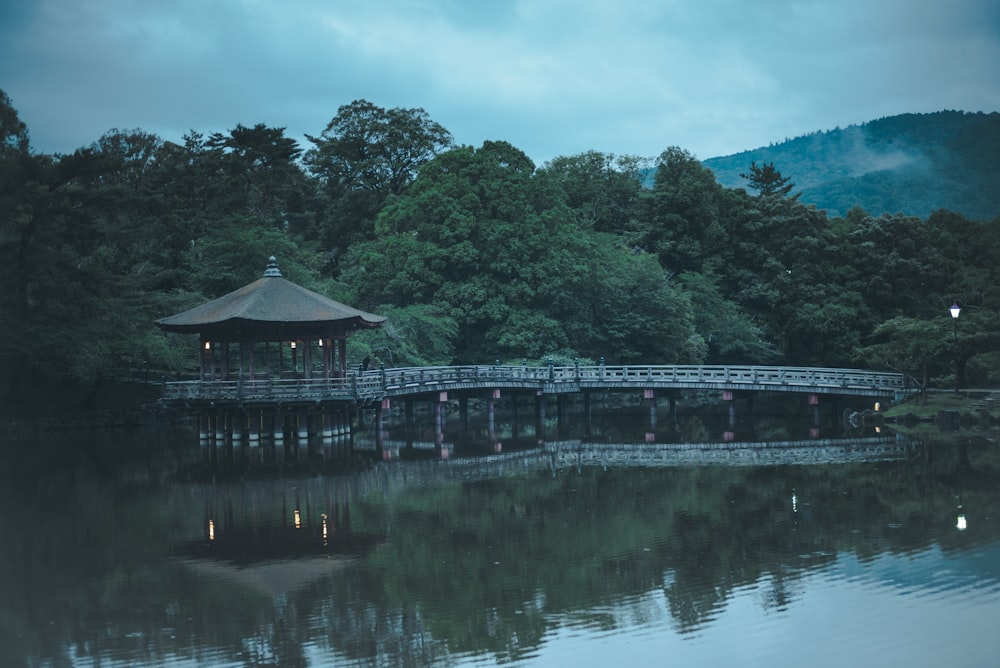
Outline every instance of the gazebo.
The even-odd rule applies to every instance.
[[[160,328],[169,332],[199,335],[201,381],[224,381],[237,379],[251,382],[261,379],[335,379],[347,376],[346,341],[352,330],[380,327],[386,318],[342,304],[283,278],[273,255],[261,278],[228,294],[186,311],[155,321]]]
[[[324,437],[349,432],[350,411],[357,398],[358,376],[347,377],[346,340],[351,331],[382,326],[386,318],[345,305],[284,279],[272,255],[262,278],[230,293],[189,310],[154,322],[162,331],[199,335],[200,373],[198,380],[169,382],[164,385],[163,399],[168,403],[193,407],[198,412],[203,443],[213,436],[220,446],[229,433],[236,444],[247,429],[252,447],[264,430],[272,428],[276,444],[282,441],[290,420],[302,441],[309,433],[310,416],[318,416],[322,422],[321,432]]]

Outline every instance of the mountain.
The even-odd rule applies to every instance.
[[[1000,216],[1000,113],[942,111],[928,114],[906,114],[883,118],[859,125],[813,133],[769,146],[703,161],[722,185],[733,188],[746,187],[748,183],[739,174],[748,172],[751,163],[772,163],[783,176],[790,177],[803,203],[812,204],[832,215],[842,215],[856,205],[871,214],[902,213],[923,218],[939,208],[954,211],[973,219],[990,220]]]

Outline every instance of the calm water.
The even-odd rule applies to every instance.
[[[1000,447],[989,435],[970,431],[948,441],[903,442],[865,432],[844,433],[832,418],[819,429],[799,415],[729,426],[725,416],[682,417],[675,428],[638,411],[598,418],[587,436],[578,415],[561,431],[550,422],[541,445],[535,429],[500,419],[491,441],[485,428],[458,434],[452,416],[445,428],[446,460],[420,417],[415,438],[392,423],[385,425],[390,443],[404,444],[387,463],[356,457],[369,467],[346,474],[287,450],[284,470],[235,462],[205,463],[195,433],[126,429],[96,434],[63,433],[30,442],[4,442],[0,454],[0,666],[618,666],[997,666],[1000,657]],[[741,442],[769,439],[781,444],[764,450]],[[371,434],[360,434],[357,445],[367,448]]]

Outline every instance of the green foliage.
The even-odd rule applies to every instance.
[[[820,160],[808,168],[774,151],[738,157],[759,197],[721,186],[711,170],[682,148],[670,147],[653,160],[591,152],[553,159],[539,170],[523,152],[503,141],[453,148],[450,134],[419,109],[383,109],[362,100],[342,107],[306,153],[280,129],[259,124],[207,136],[193,130],[177,145],[138,129],[111,131],[69,156],[35,155],[10,99],[0,91],[0,259],[6,271],[0,298],[0,371],[10,393],[27,373],[94,383],[143,372],[182,373],[193,367],[196,350],[154,328],[152,322],[258,279],[269,255],[278,255],[285,277],[342,301],[390,317],[385,328],[352,337],[348,353],[354,364],[367,357],[390,366],[521,360],[605,359],[610,363],[765,363],[890,366],[933,379],[991,379],[990,362],[1000,347],[1000,221],[973,220],[953,210],[872,215],[857,205],[835,218],[790,196],[790,180],[773,168],[779,162],[808,192],[824,159],[827,173],[849,175],[842,159],[848,139],[873,156],[907,156],[906,143],[940,137],[939,163],[955,173],[937,184],[953,189],[954,177],[965,179],[964,193],[983,193],[995,154],[989,147],[997,115],[944,114],[883,119],[859,128],[794,140]],[[950,347],[939,329],[953,300],[964,308]],[[955,154],[967,157],[976,174],[956,165]]]
[[[373,239],[374,220],[390,195],[397,195],[412,183],[421,167],[438,153],[452,145],[451,133],[428,117],[423,109],[381,108],[365,100],[356,100],[350,104],[342,106],[320,135],[307,137],[315,146],[304,154],[304,162],[311,174],[319,180],[327,194],[324,229],[317,230],[317,236],[324,247],[334,249],[334,260],[354,242]]]

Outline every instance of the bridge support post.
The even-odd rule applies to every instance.
[[[808,397],[808,404],[812,407],[813,421],[813,425],[810,429],[810,438],[818,438],[820,431],[820,409],[819,394],[810,394]]]
[[[499,390],[495,390],[486,398],[487,420],[488,432],[490,440],[493,440],[495,432],[495,399],[499,397]],[[466,412],[466,428],[468,425],[467,421],[468,417]]]
[[[386,398],[375,407],[375,432],[376,446],[379,451],[382,451],[384,447],[384,438],[383,423],[384,419],[383,412],[383,407],[387,404],[388,400]]]
[[[435,443],[443,459],[447,457],[446,450],[443,448],[444,434],[446,419],[445,409],[448,398],[448,393],[443,391],[439,393],[434,409],[435,413]]]
[[[568,426],[566,414],[567,412],[567,395],[563,394],[559,394],[557,397],[557,427],[560,437],[564,436]]]
[[[537,390],[535,401],[536,425],[536,435],[539,441],[543,441],[545,438],[545,396],[541,390]]]
[[[584,398],[585,430],[585,434],[588,436],[592,435],[592,410],[591,405],[592,393],[590,392],[584,391]]]
[[[511,394],[512,431],[512,438],[517,438],[520,430],[520,424],[518,408],[518,394]]]
[[[404,403],[404,424],[405,440],[408,442],[412,440],[411,435],[415,429],[414,405],[412,399],[406,399]]]
[[[669,410],[672,428],[676,430],[678,426],[677,419],[677,399],[676,395],[672,394],[669,397]]]
[[[644,390],[644,399],[648,400],[649,406],[650,433],[655,433],[657,420],[657,399],[655,389],[648,388]]]
[[[459,399],[459,417],[461,425],[463,431],[468,431],[469,427],[469,419],[468,396],[461,396]],[[492,405],[491,402],[488,406],[489,413],[492,413]]]
[[[728,403],[728,423],[730,428],[734,428],[736,423],[735,394],[732,390],[725,390],[722,394],[722,399]]]

